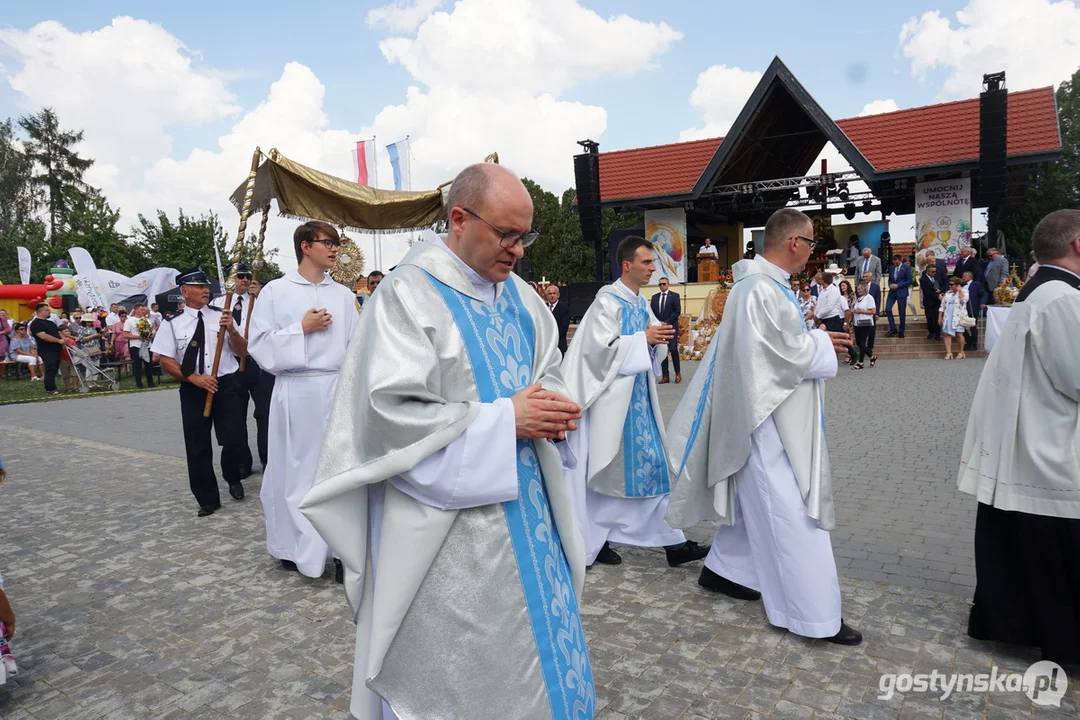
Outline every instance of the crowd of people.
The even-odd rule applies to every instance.
[[[80,375],[75,369],[76,363],[85,368],[114,367],[122,371],[132,369],[138,388],[153,387],[161,372],[148,352],[149,344],[163,319],[156,304],[133,303],[130,307],[114,303],[109,309],[76,307],[71,313],[58,312],[46,303],[36,305],[33,319],[28,322],[13,322],[5,309],[0,311],[0,357],[28,368],[30,382],[42,382],[47,395],[58,395],[79,390],[82,382],[89,388],[96,387],[95,374]],[[55,381],[59,374],[64,390],[60,390]]]

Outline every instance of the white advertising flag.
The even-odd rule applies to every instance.
[[[23,285],[30,284],[31,262],[31,255],[27,248],[19,246],[17,247],[20,278]]]
[[[108,308],[106,297],[106,288],[99,275],[94,260],[86,250],[78,247],[68,249],[79,277],[77,282],[79,294],[86,297],[89,305]]]

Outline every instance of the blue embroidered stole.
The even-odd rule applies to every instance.
[[[650,394],[648,373],[652,370],[636,373],[631,398],[623,428],[623,455],[625,486],[625,496],[629,498],[643,498],[664,495],[670,493],[670,481],[667,461]],[[632,335],[648,328],[649,314],[645,299],[639,297],[636,305],[614,293],[614,296],[622,306],[622,335]]]
[[[571,574],[551,512],[542,471],[532,440],[517,440],[518,498],[503,504],[550,705],[553,720],[590,720],[596,708],[593,678]],[[510,397],[531,383],[536,331],[531,316],[524,305],[512,280],[506,282],[497,301],[492,306],[469,297],[446,285],[429,273],[430,280],[447,305],[463,338],[482,403]]]

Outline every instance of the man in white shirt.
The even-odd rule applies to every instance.
[[[110,327],[119,322],[119,312],[121,305],[114,303],[110,305],[110,310],[106,318],[106,324]]]
[[[834,277],[839,277],[839,272],[824,272],[823,277],[823,284],[817,299],[815,314],[819,325],[824,325],[826,330],[830,332],[843,332],[843,326],[844,314],[847,308],[838,286],[833,281]]]
[[[706,238],[703,246],[698,253],[699,256],[708,255],[714,257],[718,257],[718,252],[716,247],[712,245],[711,240],[712,239]]]
[[[139,322],[147,317],[147,307],[141,303],[137,303],[133,308],[132,312],[125,322],[123,328],[124,337],[128,340],[134,375],[137,387],[143,389],[143,377],[145,374],[146,387],[154,387],[149,341],[144,341],[138,329]]]

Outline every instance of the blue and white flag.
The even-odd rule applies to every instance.
[[[394,190],[411,190],[411,182],[408,152],[408,138],[386,146],[392,168],[394,181]]]

